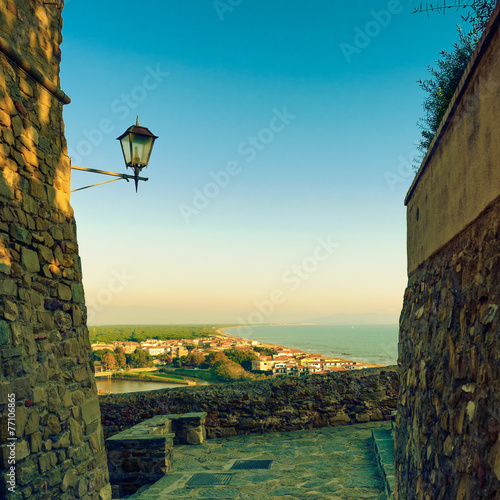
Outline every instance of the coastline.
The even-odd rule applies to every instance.
[[[297,352],[302,353],[306,355],[311,355],[308,352],[298,348],[290,347],[276,344],[266,343],[258,341],[260,346],[271,348],[284,349],[290,349]],[[370,368],[382,368],[391,365],[365,362],[360,363],[356,361],[346,358],[335,358],[340,360],[340,361],[363,365],[363,367]],[[241,326],[225,327],[217,329],[216,333],[224,337],[232,339],[243,339],[245,338],[240,336],[236,337],[226,332],[227,330],[241,328],[247,325],[243,325]],[[301,326],[299,325],[252,325],[253,327],[268,326]],[[251,341],[254,339],[244,339],[247,340]],[[325,356],[321,355],[322,357],[327,358]]]
[[[227,338],[234,339],[244,339],[248,341],[252,341],[252,339],[246,339],[243,337],[236,337],[224,332],[224,330],[234,329],[241,328],[241,326],[236,326],[234,327],[226,327],[216,330],[216,332],[223,336]],[[307,352],[300,349],[293,348],[281,345],[261,342],[257,340],[261,346],[271,348],[286,349],[290,349],[308,354]],[[256,325],[256,327],[261,326],[274,326],[272,325]]]

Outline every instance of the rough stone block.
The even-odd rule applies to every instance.
[[[31,482],[37,477],[38,473],[38,467],[36,463],[29,459],[19,462],[16,466],[16,477],[18,485],[25,486]]]
[[[39,412],[37,408],[34,408],[29,415],[25,426],[24,433],[25,436],[30,435],[37,431],[38,431],[40,423],[40,417]]]
[[[199,426],[195,428],[188,429],[187,433],[186,440],[188,444],[196,445],[203,444],[203,443],[205,439],[204,427]]]
[[[86,301],[85,300],[83,285],[80,283],[74,283],[72,286],[72,296],[73,302],[78,304],[82,304]]]
[[[203,443],[206,437],[205,422],[207,416],[207,412],[199,412],[197,413],[175,414],[166,416],[172,421],[172,428],[175,435],[175,444],[199,444]]]
[[[17,295],[17,286],[14,280],[7,279],[5,280],[0,280],[0,295],[3,296],[13,296]]]
[[[0,320],[0,346],[4,346],[7,345],[11,343],[11,335],[9,326],[7,322],[2,320]],[[4,404],[1,401],[0,404]]]
[[[30,455],[30,447],[27,441],[25,440],[19,440],[15,442],[16,457],[16,461],[20,461]]]
[[[19,312],[18,305],[14,302],[7,300],[5,300],[4,305],[4,316],[7,320],[14,321],[17,319]]]
[[[100,414],[99,403],[97,398],[86,401],[81,406],[82,417],[86,425],[87,425],[95,421],[100,419]]]
[[[23,247],[21,252],[22,254],[22,263],[25,269],[29,272],[38,273],[40,270],[40,264],[38,256],[36,252],[27,248]]]
[[[18,115],[17,115],[12,118],[11,123],[12,123],[12,127],[15,137],[20,137],[24,130],[24,128],[22,120],[20,116]]]
[[[83,441],[83,433],[81,425],[75,420],[74,419],[70,419],[69,421],[69,425],[71,437],[71,444],[74,446],[80,445]]]
[[[58,295],[61,300],[70,301],[72,298],[72,293],[71,289],[67,286],[63,284],[59,284],[58,289]]]

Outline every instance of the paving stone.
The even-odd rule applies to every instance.
[[[232,498],[240,500],[315,500],[357,500],[364,499],[385,500],[384,486],[378,468],[370,431],[388,425],[385,421],[353,425],[346,428],[335,428],[274,434],[240,436],[229,439],[207,440],[201,447],[181,446],[174,448],[173,471],[136,498],[143,500],[181,500],[185,498]],[[235,460],[273,460],[269,471],[243,470],[230,470],[235,473],[230,485],[217,487],[186,488],[185,484],[195,472],[228,472]],[[333,454],[325,450],[336,450]]]
[[[214,488],[206,489],[201,489],[194,495],[192,495],[192,498],[215,499],[236,499],[240,497],[239,489],[229,488],[220,488],[218,489]]]
[[[281,487],[272,491],[272,495],[275,496],[295,495],[297,492],[297,488],[295,487]]]

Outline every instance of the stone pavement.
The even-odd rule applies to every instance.
[[[145,487],[129,498],[144,500],[223,499],[246,500],[293,500],[298,499],[325,500],[354,500],[367,499],[386,500],[385,488],[378,469],[373,446],[372,430],[390,428],[390,422],[373,422],[339,427],[281,433],[262,434],[210,440],[199,446],[180,446],[174,448],[173,469],[166,476],[150,487]],[[226,479],[229,483],[224,485],[190,486],[186,484],[197,472]],[[230,469],[236,460],[273,460],[269,469],[240,470]]]

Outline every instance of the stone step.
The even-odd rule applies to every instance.
[[[392,427],[389,423],[386,428],[372,430],[373,443],[378,464],[381,476],[385,485],[386,492],[388,500],[393,500],[394,496],[395,472],[394,440]]]

